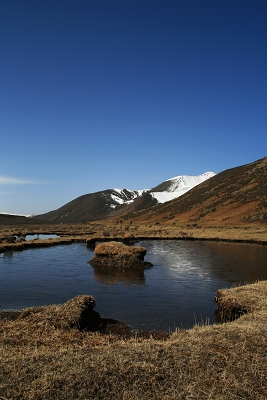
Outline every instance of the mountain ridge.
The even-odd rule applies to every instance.
[[[153,223],[157,222],[164,223],[188,223],[202,225],[212,224],[217,225],[248,224],[259,222],[267,223],[267,156],[251,163],[225,170],[196,186],[179,198],[152,207],[148,210],[144,210],[128,214],[123,218],[132,219],[136,222]]]
[[[102,219],[103,224],[114,223],[119,219],[126,223],[132,222],[134,224],[151,226],[158,223],[168,226],[183,226],[203,228],[199,235],[205,228],[218,228],[218,237],[223,229],[234,229],[241,225],[246,229],[252,226],[256,229],[260,229],[259,225],[267,224],[267,156],[251,163],[231,168],[216,174],[175,199],[160,203],[151,195],[159,190],[165,191],[171,187],[172,182],[166,181],[155,187],[153,193],[148,192],[152,189],[147,189],[142,192],[136,191],[127,191],[127,189],[114,189],[87,195],[83,195],[64,206],[47,214],[48,218],[44,220],[41,215],[28,218],[21,216],[0,214],[0,224],[6,225],[37,223],[64,223],[89,222],[93,221],[96,212],[98,216],[98,220]],[[121,204],[114,208],[111,202],[108,215],[107,210],[106,200],[118,195],[122,197]],[[71,211],[71,221],[64,217]],[[88,207],[90,208],[91,214],[88,219]],[[65,218],[56,219],[61,216]]]
[[[57,209],[44,214],[34,216],[47,222],[65,223],[86,222],[114,217],[118,217],[127,211],[136,211],[149,208],[154,205],[166,202],[171,199],[179,197],[197,185],[215,175],[215,172],[207,172],[197,176],[180,175],[169,179],[156,186],[155,188],[149,189],[134,190],[113,188],[93,193],[83,195],[69,202]]]

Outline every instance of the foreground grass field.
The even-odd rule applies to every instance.
[[[263,281],[249,285],[218,291],[217,298],[225,317],[232,317],[232,313],[242,316],[234,321],[210,326],[197,326],[189,330],[178,331],[170,336],[150,335],[139,335],[121,327],[107,326],[102,333],[96,332],[79,331],[79,320],[89,296],[80,296],[62,305],[41,307],[28,309],[9,320],[2,315],[0,333],[0,352],[1,356],[0,383],[1,399],[240,399],[267,399],[267,282]]]
[[[107,324],[96,332],[83,331],[84,310],[88,307],[89,296],[80,296],[64,304],[28,309],[22,312],[7,315],[2,313],[0,323],[0,399],[84,399],[232,399],[267,399],[267,281],[261,281],[249,285],[217,291],[216,297],[223,319],[234,321],[210,326],[197,326],[189,330],[180,330],[170,335],[132,332],[119,324]],[[136,237],[148,236],[175,237],[179,234],[189,238],[203,234],[205,238],[221,238],[237,240],[252,240],[260,243],[266,240],[266,227],[224,228],[220,230],[210,227],[203,228],[191,227],[173,227],[174,231],[163,226],[140,226],[94,223],[87,226],[73,227],[40,228],[40,232],[58,233],[71,240],[84,240],[89,237],[118,238],[130,234]],[[1,235],[18,233],[15,227],[9,227]],[[90,319],[93,315],[89,313],[85,318]],[[4,240],[2,246],[9,245]],[[20,227],[21,231],[29,228]]]

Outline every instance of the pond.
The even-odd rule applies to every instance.
[[[20,309],[32,306],[60,303],[81,294],[89,294],[96,298],[96,309],[101,316],[117,319],[137,329],[173,331],[177,328],[190,328],[196,323],[214,323],[214,313],[216,309],[214,298],[216,291],[221,288],[229,288],[237,284],[249,283],[258,279],[267,279],[267,246],[206,241],[162,240],[144,240],[135,244],[147,248],[146,261],[152,262],[153,267],[141,273],[106,273],[97,271],[88,262],[93,256],[94,249],[86,247],[82,242],[68,245],[59,245],[46,248],[37,248],[0,254],[0,310]]]
[[[24,235],[16,236],[16,240],[23,240],[23,239],[27,241],[32,240],[40,239],[42,240],[49,239],[53,239],[61,237],[55,234],[26,234],[28,235]]]

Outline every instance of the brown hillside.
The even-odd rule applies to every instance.
[[[137,212],[124,214],[124,219],[129,219],[141,222],[167,222],[207,224],[220,225],[240,224],[258,222],[260,223],[267,222],[267,157],[249,164],[226,170],[218,174],[192,189],[182,196],[174,200],[154,206],[148,209]]]
[[[56,210],[51,211],[45,214],[39,215],[36,217],[38,218],[51,223],[72,223],[81,222],[81,223],[98,219],[105,218],[109,209],[107,205],[107,199],[102,195],[109,191],[103,191],[90,194],[83,195],[75,199]]]
[[[29,225],[37,225],[42,223],[43,224],[45,222],[36,218],[32,218],[23,216],[14,215],[4,214],[0,214],[0,226],[17,225],[22,225],[20,224]]]

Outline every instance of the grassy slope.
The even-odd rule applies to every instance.
[[[267,157],[252,163],[226,170],[209,179],[175,200],[162,204],[155,205],[156,201],[147,193],[128,205],[117,206],[115,210],[109,206],[109,190],[85,195],[79,197],[64,205],[58,209],[36,217],[49,222],[66,223],[80,223],[107,218],[132,220],[152,223],[165,221],[183,223],[218,224],[240,223],[258,221],[267,221],[267,189],[266,185],[267,175]],[[166,183],[158,186],[162,189]]]
[[[182,196],[174,200],[154,206],[148,209],[124,215],[124,219],[130,219],[136,222],[151,223],[159,222],[162,223],[169,223],[174,222],[179,224],[188,223],[196,223],[200,225],[211,225],[221,226],[237,224],[244,224],[254,222],[267,222],[267,188],[266,184],[267,176],[267,156],[253,163],[223,171],[187,192]]]

